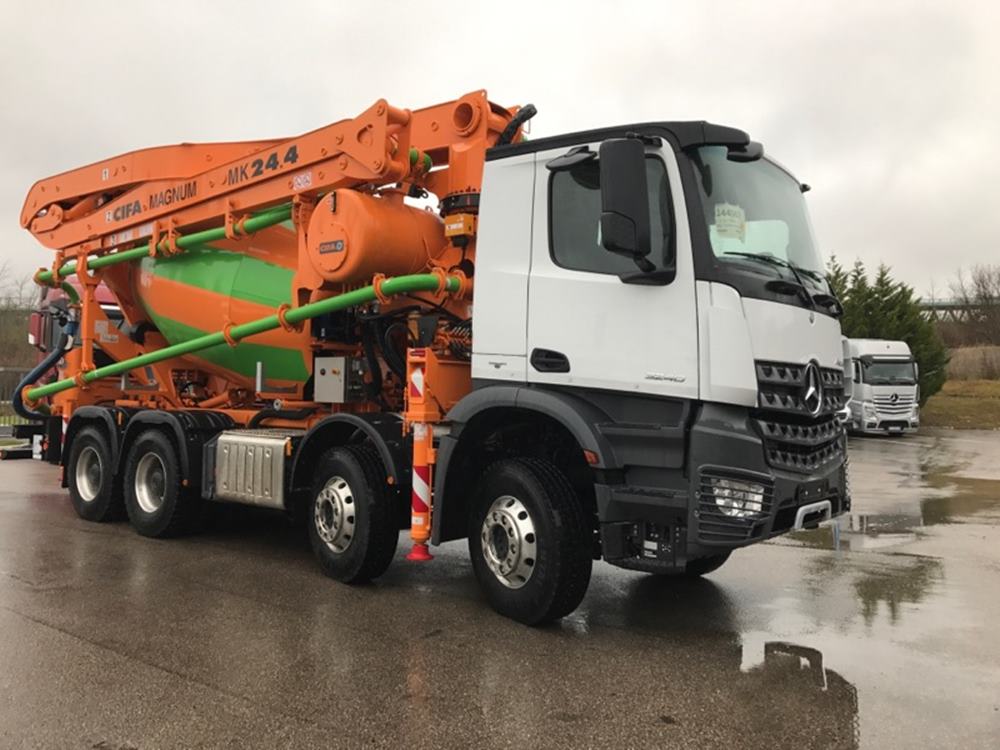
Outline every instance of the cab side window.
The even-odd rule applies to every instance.
[[[599,163],[594,159],[570,169],[551,173],[549,189],[549,213],[550,249],[553,260],[558,266],[573,270],[616,275],[636,272],[636,266],[632,260],[605,250],[601,243],[600,226],[601,205]],[[649,258],[658,267],[662,265],[668,251],[664,237],[670,236],[671,208],[668,180],[665,166],[662,160],[654,156],[646,156],[646,169],[651,225],[651,252]]]

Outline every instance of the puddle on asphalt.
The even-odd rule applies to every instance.
[[[853,551],[872,551],[900,547],[915,541],[932,526],[967,523],[1000,525],[1000,480],[970,476],[971,471],[990,473],[995,470],[985,453],[994,452],[991,444],[987,450],[973,441],[939,437],[907,445],[898,440],[852,442],[850,449],[853,495],[852,511],[817,529],[792,533],[783,538],[792,543],[813,548]]]
[[[889,557],[865,556],[851,563],[843,558],[826,556],[810,560],[804,571],[806,586],[816,598],[831,595],[830,586],[834,580],[843,580],[848,589],[841,593],[847,598],[851,598],[858,603],[858,611],[866,625],[871,626],[882,611],[889,624],[897,625],[907,607],[921,604],[944,580],[944,565],[938,558],[913,555],[893,555]]]
[[[697,695],[712,717],[716,738],[734,738],[719,745],[747,747],[783,746],[812,747],[819,736],[827,748],[858,748],[860,735],[858,688],[827,661],[822,650],[800,639],[803,633],[783,632],[779,634],[750,618],[738,592],[707,579],[688,580],[650,576],[628,579],[622,591],[615,592],[615,612],[600,606],[585,615],[590,618],[620,620],[621,633],[667,635],[644,655],[642,672],[661,680],[668,674],[671,684],[687,686],[682,689]],[[699,718],[690,711],[678,710],[667,689],[662,686],[634,696],[630,704],[637,718],[647,713],[646,706],[661,703],[665,707],[660,721],[688,726]],[[564,677],[569,684],[590,684],[602,678],[590,674],[589,660],[573,658],[571,664],[572,674]],[[781,742],[775,741],[775,726],[781,726]],[[609,684],[613,687],[619,678],[611,677]]]

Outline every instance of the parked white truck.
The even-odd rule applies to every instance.
[[[918,367],[906,342],[875,339],[851,339],[843,338],[843,356],[845,380],[845,394],[848,400],[849,416],[847,422],[848,429],[853,432],[873,434],[877,433],[902,434],[916,431],[919,427],[919,400]]]

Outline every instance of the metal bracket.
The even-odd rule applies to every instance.
[[[805,528],[805,521],[807,516],[810,517],[808,526],[813,527],[823,521],[829,520],[832,515],[832,503],[828,500],[821,501],[802,506],[797,510],[793,530],[800,530]],[[811,517],[817,514],[821,514],[821,518],[815,519]]]

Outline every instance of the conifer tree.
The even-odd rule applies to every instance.
[[[905,341],[910,348],[919,367],[919,379],[921,403],[939,390],[946,379],[947,351],[933,323],[920,314],[919,299],[912,288],[892,278],[891,269],[884,264],[880,265],[873,281],[869,280],[867,269],[859,259],[848,273],[835,257],[831,257],[827,268],[828,282],[844,308],[841,324],[843,335],[849,338],[870,338]]]

